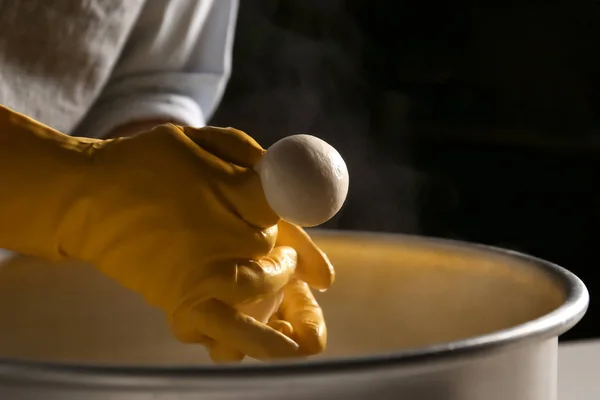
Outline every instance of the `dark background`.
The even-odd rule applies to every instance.
[[[289,134],[308,131],[330,142],[346,159],[352,179],[349,197],[343,211],[326,226],[333,228],[402,232],[459,239],[515,249],[558,263],[577,274],[587,284],[593,299],[586,318],[562,339],[600,336],[596,322],[600,311],[593,301],[600,282],[597,274],[600,212],[600,56],[600,3],[592,0],[558,1],[485,2],[485,6],[459,1],[445,4],[424,1],[342,0],[245,0],[241,2],[234,53],[233,74],[222,105],[211,124],[239,127],[258,139],[264,147]]]

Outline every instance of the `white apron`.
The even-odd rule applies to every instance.
[[[71,132],[87,112],[103,87],[111,72],[144,4],[144,0],[0,0],[0,103],[65,133]]]

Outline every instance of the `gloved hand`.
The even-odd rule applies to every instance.
[[[317,289],[327,289],[334,279],[333,267],[302,229],[280,220],[267,205],[258,176],[251,168],[265,152],[249,135],[231,128],[184,128],[173,125],[164,125],[136,136],[102,141],[69,137],[4,108],[0,108],[0,182],[7,183],[0,198],[0,217],[4,223],[0,225],[0,247],[53,259],[74,258],[89,262],[124,286],[141,294],[151,304],[164,310],[177,337],[184,341],[204,343],[218,360],[220,347],[259,359],[315,354],[323,349],[326,338],[323,316],[307,285]],[[272,297],[283,292],[284,299],[279,313],[288,323],[272,320],[277,330],[239,312],[235,306]]]
[[[306,356],[321,353],[326,345],[327,333],[322,311],[314,298],[307,282],[312,282],[313,287],[326,288],[333,277],[332,269],[326,257],[312,242],[306,233],[300,228],[281,220],[278,225],[279,233],[275,248],[268,257],[263,258],[260,266],[254,263],[239,267],[238,271],[251,272],[246,270],[249,265],[258,270],[265,268],[272,271],[278,268],[284,269],[283,274],[290,273],[289,277],[281,278],[281,283],[272,283],[272,289],[256,295],[250,292],[242,298],[240,292],[254,285],[243,284],[243,279],[253,279],[244,274],[238,282],[235,290],[217,288],[232,285],[230,277],[214,275],[220,280],[212,289],[219,302],[211,300],[196,307],[185,306],[171,316],[170,322],[173,332],[184,343],[202,343],[208,347],[212,360],[219,362],[241,361],[246,354],[258,359],[280,357],[287,357],[288,349],[278,350],[274,345],[278,340],[262,333],[265,329],[273,335],[272,328],[295,341],[300,347],[289,355],[298,356]],[[240,304],[242,299],[260,299],[267,302],[278,293],[282,294],[281,306],[268,319],[268,327],[255,320],[252,325],[257,326],[256,330],[231,323],[242,318],[245,325],[246,317],[230,309],[224,310],[224,304]],[[208,321],[205,314],[212,314],[215,319],[215,328],[219,333],[201,327]],[[295,247],[297,250],[296,274],[292,273],[296,254]],[[236,293],[235,298],[227,299],[227,293]]]

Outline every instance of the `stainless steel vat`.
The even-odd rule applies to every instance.
[[[549,400],[556,398],[557,370],[557,337],[582,319],[588,304],[588,291],[577,277],[556,265],[518,253],[457,242],[398,235],[312,231],[315,238],[336,265],[338,279],[330,291],[317,294],[328,319],[329,347],[321,357],[289,363],[265,364],[247,362],[237,366],[212,366],[201,347],[179,344],[170,336],[161,313],[146,306],[137,296],[122,289],[88,266],[75,264],[53,265],[20,256],[5,262],[0,271],[0,399],[88,400],[281,399],[356,399]]]

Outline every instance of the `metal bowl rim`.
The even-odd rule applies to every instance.
[[[148,367],[124,366],[100,366],[30,361],[0,357],[0,381],[22,381],[61,385],[91,385],[127,387],[167,387],[175,383],[196,386],[223,380],[249,380],[268,377],[302,376],[358,372],[382,368],[398,368],[488,353],[511,345],[533,340],[559,336],[578,322],[586,312],[589,301],[589,294],[583,282],[571,272],[557,265],[541,259],[514,251],[490,246],[446,239],[400,234],[312,229],[319,236],[331,236],[361,239],[375,239],[380,242],[413,241],[479,250],[519,260],[543,271],[555,279],[564,287],[566,298],[562,305],[550,313],[520,325],[477,337],[420,348],[390,353],[356,357],[338,358],[300,362],[251,365],[215,366]]]

